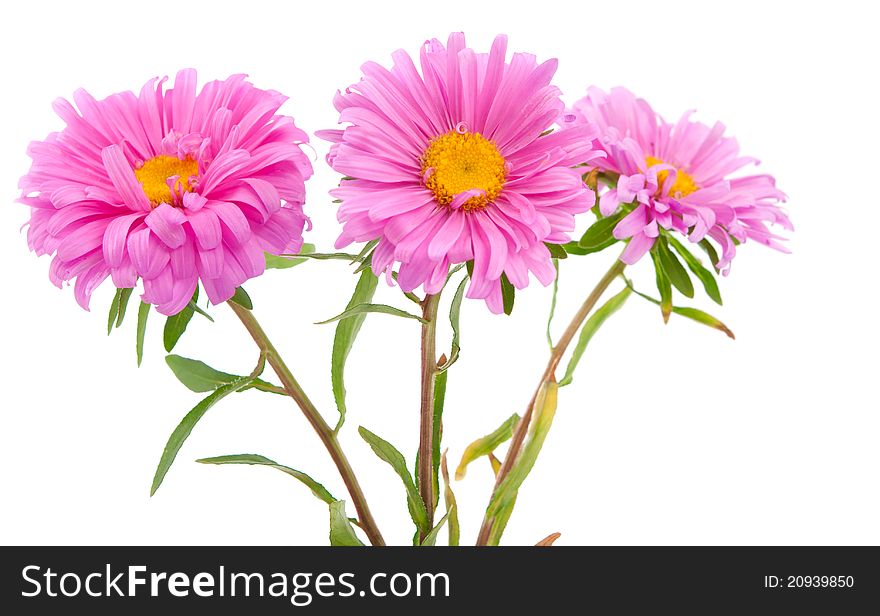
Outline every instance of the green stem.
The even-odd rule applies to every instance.
[[[434,506],[434,491],[433,470],[434,406],[435,384],[438,367],[436,352],[436,325],[440,293],[433,295],[427,295],[422,302],[422,315],[425,321],[421,329],[421,386],[420,431],[418,468],[419,490],[427,513],[429,530],[433,528]],[[423,532],[420,540],[424,539],[428,532]]]
[[[552,349],[549,359],[538,386],[524,414],[516,428],[503,463],[496,476],[496,481],[492,495],[493,496],[503,480],[510,472],[519,455],[528,431],[536,399],[544,383],[556,381],[555,372],[568,347],[600,298],[610,285],[624,270],[626,265],[618,259],[604,275],[590,293],[574,316],[557,343]],[[477,545],[487,545],[495,518],[486,515],[478,536]]]
[[[283,386],[285,391],[297,404],[323,443],[334,462],[346,486],[359,517],[359,522],[373,545],[378,546],[386,545],[384,540],[369,509],[365,497],[352,468],[340,445],[335,434],[306,394],[282,359],[251,311],[233,302],[227,302],[246,328],[264,356],[277,375]]]

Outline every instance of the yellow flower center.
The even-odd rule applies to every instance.
[[[506,175],[505,162],[494,142],[485,138],[479,133],[452,131],[435,138],[429,144],[421,160],[425,185],[433,192],[438,203],[448,206],[456,195],[471,190],[480,190],[482,194],[471,197],[460,206],[466,211],[483,208],[497,198],[503,187]]]
[[[178,195],[191,191],[198,176],[198,162],[190,158],[180,159],[174,156],[160,155],[145,161],[141,167],[135,169],[135,176],[143,188],[144,192],[154,207],[162,203],[176,204]],[[168,179],[176,176],[179,178],[169,187]]]
[[[675,180],[669,191],[669,195],[673,197],[684,197],[699,190],[699,187],[690,175],[679,169],[677,169]],[[661,190],[669,174],[669,170],[662,170],[657,175],[659,189]],[[648,167],[658,164],[663,164],[663,160],[650,156],[645,158]]]

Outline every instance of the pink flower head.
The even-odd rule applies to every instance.
[[[363,79],[335,97],[335,105],[346,128],[318,133],[333,143],[327,162],[347,178],[331,194],[342,201],[337,216],[344,226],[336,246],[379,239],[372,257],[373,271],[390,276],[394,262],[399,262],[398,283],[405,292],[421,286],[430,295],[442,289],[450,264],[474,261],[467,297],[484,299],[493,312],[502,312],[501,278],[504,274],[517,289],[527,287],[531,271],[544,286],[556,275],[546,243],[564,243],[575,226],[574,215],[589,210],[595,198],[573,166],[599,156],[590,143],[599,135],[593,127],[583,125],[545,135],[564,109],[557,88],[550,83],[557,66],[556,59],[539,64],[531,54],[516,53],[506,62],[507,37],[497,36],[488,55],[466,47],[463,33],[452,33],[445,48],[438,40],[426,41],[420,52],[421,74],[405,51],[395,51],[390,71],[370,61],[362,67]]]
[[[126,91],[98,101],[81,89],[73,95],[80,112],[61,98],[53,106],[67,127],[28,147],[33,161],[30,172],[20,180],[21,202],[32,207],[27,243],[38,255],[53,254],[49,277],[56,286],[75,278],[75,298],[87,310],[91,293],[109,274],[118,288],[134,288],[139,277],[143,282],[143,301],[156,305],[160,313],[172,316],[186,306],[200,282],[213,304],[229,299],[241,283],[264,272],[266,253],[297,252],[302,245],[304,182],[312,173],[310,162],[298,146],[308,138],[289,117],[275,114],[286,98],[277,92],[257,89],[241,75],[207,83],[197,95],[195,70],[179,71],[173,88],[162,90],[165,79],[148,81],[138,95]]]
[[[591,163],[595,169],[619,175],[616,187],[602,195],[599,207],[603,216],[613,215],[621,204],[634,203],[636,207],[615,226],[613,237],[630,240],[620,260],[634,264],[653,246],[660,228],[677,231],[695,243],[709,236],[718,243],[722,252],[717,267],[726,274],[735,252],[735,244],[751,239],[784,252],[789,252],[779,241],[785,239],[772,233],[766,226],[771,223],[793,231],[791,223],[777,203],[785,200],[785,195],[775,187],[775,179],[769,175],[754,175],[732,178],[728,176],[757,159],[739,156],[739,146],[735,139],[723,136],[725,126],[718,122],[712,127],[690,120],[691,112],[686,112],[676,124],[667,123],[644,101],[623,88],[614,88],[608,94],[597,88],[590,88],[586,97],[578,101],[563,117],[562,126],[596,125],[602,136],[593,144],[607,154]]]

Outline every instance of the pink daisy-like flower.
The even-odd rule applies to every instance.
[[[676,124],[667,123],[644,101],[623,88],[614,88],[608,94],[597,88],[590,88],[587,95],[563,115],[562,126],[596,125],[602,134],[593,145],[607,154],[591,163],[595,169],[619,175],[616,187],[602,195],[599,207],[603,217],[615,214],[621,204],[633,203],[637,206],[614,227],[614,238],[630,240],[620,260],[632,265],[652,248],[661,228],[680,232],[692,242],[698,242],[708,236],[718,243],[722,253],[716,266],[726,274],[737,244],[750,239],[784,252],[789,252],[780,242],[783,238],[772,233],[766,225],[777,224],[790,232],[793,228],[786,214],[777,204],[786,199],[770,175],[729,176],[749,164],[759,162],[753,158],[740,156],[737,140],[723,136],[725,126],[718,122],[712,127],[690,120],[691,112],[686,112]]]
[[[601,155],[592,150],[591,141],[599,135],[592,126],[579,126],[545,135],[564,109],[557,88],[550,84],[558,63],[553,59],[540,65],[532,54],[516,53],[506,62],[507,37],[497,36],[488,55],[466,47],[463,33],[453,33],[445,48],[437,39],[426,42],[420,53],[421,74],[405,51],[394,52],[391,71],[369,61],[362,68],[363,78],[334,99],[344,130],[320,131],[319,136],[334,142],[327,160],[334,169],[348,177],[331,194],[342,201],[337,214],[344,227],[336,246],[379,239],[372,257],[373,271],[390,275],[394,262],[399,262],[398,285],[406,292],[421,286],[428,295],[438,292],[444,284],[450,264],[474,261],[467,297],[484,299],[492,312],[502,312],[501,278],[504,274],[517,289],[527,287],[530,271],[546,286],[556,275],[546,243],[565,243],[574,227],[574,215],[590,210],[595,196],[583,183],[580,172],[571,167]]]
[[[28,147],[33,161],[30,172],[20,180],[21,202],[32,208],[27,243],[38,255],[53,254],[49,277],[56,286],[75,278],[75,298],[87,310],[91,293],[109,275],[117,288],[134,288],[139,277],[143,282],[143,299],[168,316],[179,312],[191,300],[199,281],[214,305],[229,299],[241,283],[264,272],[266,253],[298,252],[302,244],[304,183],[313,170],[300,145],[309,139],[289,117],[275,114],[287,97],[275,92],[256,88],[239,75],[206,84],[197,95],[195,70],[179,71],[172,89],[162,90],[165,79],[148,81],[138,95],[126,91],[98,101],[81,89],[73,95],[79,114],[69,102],[60,98],[53,106],[67,127]]]

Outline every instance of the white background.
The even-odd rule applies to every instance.
[[[878,165],[877,12],[867,3],[660,3],[366,2],[272,3],[253,1],[231,4],[194,2],[3,4],[0,40],[4,87],[0,103],[0,258],[2,278],[0,542],[20,544],[326,544],[328,510],[290,477],[259,467],[206,467],[192,462],[201,456],[257,452],[313,474],[340,498],[345,494],[334,468],[297,408],[283,397],[250,392],[225,400],[199,423],[155,498],[147,494],[162,447],[178,420],[200,399],[177,382],[163,362],[160,319],[153,313],[143,367],[135,368],[133,317],[108,339],[105,330],[110,283],[94,294],[91,314],[76,306],[71,288],[60,292],[47,281],[48,259],[29,254],[21,227],[29,214],[17,203],[17,180],[28,168],[27,143],[63,126],[49,104],[83,86],[99,98],[189,66],[200,69],[200,81],[246,71],[256,85],[290,95],[285,110],[307,131],[336,126],[332,94],[358,79],[360,63],[372,59],[387,65],[397,47],[415,53],[424,39],[464,29],[471,45],[484,51],[499,31],[510,35],[510,48],[561,59],[556,81],[571,102],[590,86],[627,85],[670,119],[694,106],[703,121],[721,120],[789,195],[788,209],[797,228],[788,257],[755,244],[742,247],[723,286],[724,308],[696,299],[736,331],[737,341],[678,317],[664,327],[656,308],[634,298],[597,334],[571,386],[562,390],[559,412],[542,456],[522,491],[505,543],[528,544],[561,530],[560,544],[879,544],[880,516],[877,380],[876,180]],[[398,445],[412,463],[418,441],[418,324],[377,314],[368,318],[348,364],[349,420],[342,436],[388,541],[405,545],[413,534],[400,481],[355,434],[362,424]],[[454,465],[466,444],[525,407],[547,356],[543,330],[551,292],[536,284],[518,295],[512,318],[492,316],[479,301],[464,304],[462,358],[450,373],[445,446]],[[354,283],[343,262],[311,262],[288,271],[274,271],[247,285],[264,325],[311,396],[333,421],[328,365],[334,327],[312,324],[342,310]],[[197,317],[176,351],[231,372],[247,373],[256,359],[255,348],[229,310],[218,306],[214,326]],[[322,161],[328,146],[317,141],[316,175],[309,184],[307,210],[316,226],[306,239],[328,251],[339,230],[328,191],[339,179]],[[557,333],[616,254],[609,252],[563,263]],[[473,542],[493,478],[483,459],[455,487],[461,510],[464,542]],[[397,290],[382,287],[376,299],[408,308]],[[646,289],[653,283],[650,267],[642,263],[632,275]],[[448,347],[449,331],[442,329],[440,347]]]

